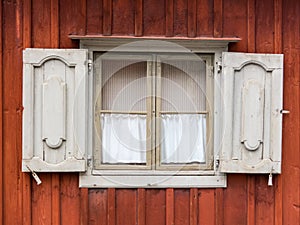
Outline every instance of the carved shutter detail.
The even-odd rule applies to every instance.
[[[29,171],[29,168],[34,171],[42,172],[57,171],[55,172],[80,171],[86,171],[86,165],[85,155],[86,147],[87,101],[87,51],[80,49],[26,49],[23,53],[23,104],[24,108],[23,117],[23,158],[22,171]]]
[[[229,53],[223,53],[222,91],[224,99],[224,107],[223,140],[222,144],[220,162],[221,160],[220,168],[221,172],[243,173],[281,173],[281,159],[282,111],[283,77],[283,55],[265,54]]]

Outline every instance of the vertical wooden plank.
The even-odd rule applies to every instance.
[[[144,35],[146,36],[157,35],[161,35],[159,36],[165,35],[165,1],[163,0],[144,0],[143,9],[144,32]]]
[[[128,225],[137,224],[137,204],[136,206],[137,200],[137,190],[135,189],[119,189],[117,190],[116,191],[116,224],[119,225]]]
[[[197,225],[198,223],[198,189],[196,188],[191,188],[190,191],[190,200],[189,198],[190,205],[189,209],[190,215],[190,225]]]
[[[166,36],[169,37],[173,36],[173,32],[174,30],[173,26],[175,22],[174,21],[174,0],[166,0]]]
[[[197,9],[196,5],[196,0],[192,0],[188,1],[188,37],[195,37],[196,35],[197,27],[197,20],[196,22],[197,17],[197,13],[196,9]]]
[[[174,194],[174,223],[175,225],[188,224],[190,223],[190,206],[189,208],[190,202],[190,196],[189,189],[175,189]]]
[[[32,33],[31,32],[32,14],[31,15],[32,1],[30,0],[24,0],[23,3],[23,47],[25,48],[27,48],[31,47],[31,37]]]
[[[61,175],[60,183],[61,205],[61,211],[60,209],[61,217],[61,224],[64,225],[68,225],[70,224],[75,225],[79,225],[80,223],[80,192],[78,186],[79,186],[78,179],[78,173],[67,173],[69,174],[65,174]]]
[[[1,195],[3,208],[1,208],[2,212],[2,219],[1,223],[6,224],[21,224],[23,219],[23,213],[22,209],[23,205],[22,193],[23,189],[23,177],[19,169],[21,166],[21,155],[19,150],[21,142],[21,134],[20,127],[22,106],[21,102],[22,78],[22,64],[21,60],[22,56],[22,47],[23,43],[22,28],[22,2],[19,0],[13,1],[3,1],[1,10],[2,19],[1,23],[2,31],[2,53],[2,66],[1,70],[2,78],[2,91],[1,99],[2,123],[1,121],[3,132],[1,138],[3,142],[1,146],[1,174],[2,190]]]
[[[300,150],[299,152],[300,144],[300,103],[299,77],[300,71],[300,51],[299,53],[300,45],[299,41],[300,39],[300,2],[295,0],[293,1],[282,1],[283,19],[282,24],[284,63],[284,108],[288,108],[291,113],[283,117],[283,140],[282,147],[283,145],[282,170],[282,186],[283,191],[282,195],[283,201],[283,219],[282,224],[298,224],[300,220]]]
[[[137,204],[138,208],[137,215],[137,224],[140,225],[145,225],[146,223],[146,197],[145,193],[146,193],[144,188],[139,188],[138,191]]]
[[[102,32],[103,20],[102,22],[103,16],[103,10],[102,12],[103,7],[102,0],[91,0],[87,1],[87,34],[101,34]]]
[[[51,20],[50,32],[51,38],[51,47],[54,48],[58,48],[59,46],[59,10],[58,12],[59,8],[58,0],[51,0],[50,2],[50,6],[51,16],[50,14]]]
[[[247,178],[247,225],[255,225],[255,175],[248,175]]]
[[[91,225],[107,225],[107,193],[107,189],[90,189],[89,192],[88,209],[89,207],[88,214],[88,224]]]
[[[214,2],[210,0],[197,0],[197,36],[199,36],[212,37],[214,32],[214,17],[213,4]]]
[[[223,225],[224,223],[224,206],[225,208],[224,201],[224,196],[223,189],[219,188],[216,188],[215,191],[215,204],[214,202],[215,210],[215,225]],[[201,215],[200,213],[200,217],[201,219]]]
[[[169,188],[167,189],[166,190],[166,225],[173,225],[174,223],[174,190],[173,188]]]
[[[80,225],[87,225],[89,224],[88,220],[89,212],[89,193],[88,188],[80,188],[80,212],[79,210],[80,216]]]
[[[50,48],[51,46],[51,11],[49,10],[51,7],[51,1],[45,0],[32,0],[32,18],[36,18],[32,20],[32,46],[38,48]]]
[[[232,174],[228,175],[227,180],[228,185],[226,189],[224,189],[224,224],[246,224],[247,222],[247,179],[246,175],[242,174]]]
[[[103,35],[111,35],[112,33],[112,0],[103,0]]]
[[[274,0],[274,52],[277,53],[282,53],[282,0]]]
[[[216,193],[215,189],[199,189],[198,198],[198,203],[199,207],[198,212],[199,215],[198,224],[201,224],[214,225],[221,220],[222,222],[223,218],[222,215],[218,212],[223,206],[221,201],[220,200],[220,193]],[[217,209],[216,203],[220,203],[221,204],[220,209]],[[223,189],[219,189],[220,192]]]
[[[143,0],[135,0],[135,36],[142,36],[143,34]]]
[[[248,0],[247,3],[247,50],[248,48],[247,52],[252,53],[256,52],[255,51],[255,0]]]
[[[274,9],[273,0],[267,0],[263,1],[256,1],[256,18],[255,16],[256,22],[256,48],[257,52],[268,53],[273,53],[274,51]]]
[[[60,48],[78,48],[78,42],[74,41],[71,40],[68,36],[69,34],[73,34],[84,35],[86,32],[86,1],[80,0],[66,0],[62,1],[59,1],[59,36],[59,44]]]
[[[135,0],[116,0],[112,2],[113,13],[112,14],[112,34],[117,35],[127,36],[130,35],[130,36],[134,35],[135,29],[135,24],[134,26],[135,20]]]
[[[237,33],[237,27],[238,29],[238,35],[242,40],[237,43],[232,44],[230,47],[230,51],[246,51],[247,49],[247,39],[246,41],[247,35],[247,0],[233,0],[229,1],[224,1],[223,4],[223,36],[235,36]]]
[[[116,199],[115,188],[110,188],[108,189],[107,204],[107,210],[108,208],[107,215],[107,225],[115,225],[116,213]]]
[[[47,173],[42,173],[38,175],[42,181],[42,184],[38,186],[34,182],[32,185],[32,225],[41,225],[39,224],[47,225],[51,225],[51,211],[52,206],[51,195],[51,186],[48,184],[51,184],[51,174]]]
[[[166,205],[166,190],[164,189],[146,189],[146,224],[149,225],[165,225],[166,223],[166,209],[165,211]]]
[[[274,223],[274,188],[273,186],[271,187],[267,185],[268,179],[268,175],[258,175],[260,176],[256,176],[256,180],[255,193],[256,191],[255,200],[255,207],[256,211],[255,218],[255,225],[275,224]]]
[[[56,224],[59,225],[60,223],[60,209],[61,211],[60,204],[60,175],[57,173],[52,173],[51,182],[52,193],[51,194],[51,203],[52,201],[51,208],[52,224]]]
[[[214,37],[222,37],[223,33],[223,0],[214,0]]]
[[[180,0],[175,0],[173,8],[174,12],[173,24],[172,25],[174,28],[174,35],[177,36],[185,36],[185,38],[188,34],[188,1]]]
[[[3,179],[3,154],[4,150],[3,145],[4,141],[3,140],[3,117],[4,119],[3,112],[3,75],[4,77],[3,70],[3,53],[4,55],[3,49],[4,51],[3,44],[3,28],[4,30],[3,21],[4,14],[3,11],[3,1],[1,1],[0,4],[0,53],[1,51],[0,58],[0,169],[1,167],[0,176],[0,223],[2,224],[4,219],[3,216],[4,201],[3,198],[3,189],[4,184]]]
[[[277,53],[282,53],[282,12],[283,14],[282,5],[282,0],[274,0],[274,52]],[[277,176],[275,180],[275,185],[274,189],[275,195],[274,224],[275,225],[282,225],[283,213],[283,201],[282,196],[283,198],[282,191],[282,178],[281,176]]]

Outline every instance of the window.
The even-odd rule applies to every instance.
[[[212,153],[211,142],[212,138],[213,102],[212,55],[201,55],[177,53],[169,54],[157,53],[151,54],[106,53],[102,54],[97,52],[94,55],[95,69],[94,73],[95,123],[96,134],[94,138],[96,151],[95,164],[95,169],[134,169],[167,170],[171,171],[186,170],[212,169]]]
[[[105,38],[91,40],[82,38],[81,49],[25,49],[23,60],[23,102],[24,108],[23,123],[22,172],[32,172],[35,178],[35,172],[81,172],[79,182],[82,187],[226,187],[226,173],[260,173],[275,174],[281,172],[281,141],[282,111],[283,56],[274,54],[226,53],[228,40],[180,40],[172,39],[168,42],[157,40],[133,41],[128,39],[118,38]]]

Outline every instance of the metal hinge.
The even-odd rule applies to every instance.
[[[222,63],[219,61],[217,61],[216,64],[217,69],[217,73],[220,73],[222,70]]]
[[[90,59],[88,59],[88,71],[91,72],[92,71],[93,61]]]

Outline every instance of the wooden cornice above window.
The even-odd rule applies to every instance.
[[[239,42],[242,38],[234,37],[213,38],[211,37],[198,37],[194,38],[182,37],[169,37],[153,36],[142,37],[120,36],[87,35],[68,35],[73,40],[80,40],[80,44],[81,48],[99,48],[103,51],[139,51],[146,52],[144,51],[163,52],[202,52],[211,52],[212,49],[221,49],[226,51],[229,43]],[[170,44],[166,44],[167,41]]]

